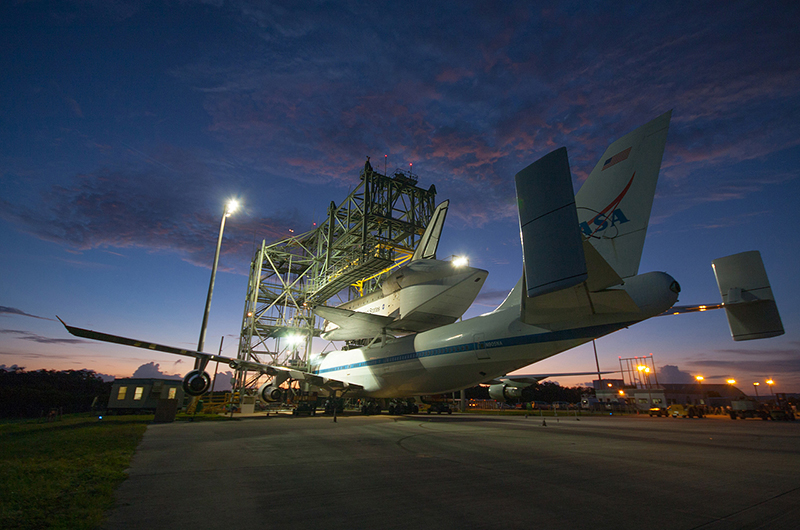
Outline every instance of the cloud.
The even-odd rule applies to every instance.
[[[92,342],[81,339],[65,338],[55,338],[45,337],[31,332],[20,330],[0,329],[0,334],[6,334],[17,335],[17,338],[43,344],[73,344],[90,343]],[[49,357],[46,354],[45,357]]]
[[[105,382],[111,382],[115,380],[117,376],[106,374],[94,372],[99,377]]]
[[[714,354],[731,355],[737,355],[753,357],[788,357],[800,359],[800,342],[796,341],[789,341],[788,347],[780,348],[773,347],[757,348],[747,349],[749,348],[735,349],[715,349]]]
[[[137,248],[178,253],[189,262],[208,266],[217,219],[208,197],[217,197],[228,181],[247,188],[247,182],[327,184],[333,192],[353,185],[365,156],[389,155],[390,169],[414,163],[415,171],[464,208],[453,209],[453,216],[470,227],[516,216],[513,174],[553,149],[567,145],[576,185],[583,181],[609,142],[671,108],[675,108],[659,191],[679,202],[662,215],[662,221],[698,203],[742,200],[773,184],[768,171],[731,181],[730,169],[745,161],[764,158],[800,143],[800,123],[787,117],[799,112],[800,69],[791,53],[796,36],[786,14],[769,6],[694,6],[690,18],[679,5],[657,4],[608,9],[601,4],[588,7],[505,4],[488,9],[480,3],[419,5],[314,3],[300,6],[211,1],[200,7],[241,38],[237,47],[192,48],[189,62],[170,61],[167,83],[192,91],[203,107],[190,109],[207,121],[198,130],[213,147],[185,149],[166,144],[146,146],[98,138],[73,130],[62,132],[103,155],[96,166],[77,175],[74,171],[56,175],[62,183],[25,203],[1,202],[0,215],[35,236],[80,250]],[[223,253],[249,262],[252,236],[275,240],[305,221],[303,212],[289,210],[239,219],[243,239],[227,233]],[[120,2],[106,12],[93,4],[96,18],[122,20],[152,8],[146,4]],[[86,97],[69,97],[74,115],[90,116]],[[150,102],[136,113],[149,116],[158,105]],[[92,9],[80,9],[81,21]]]
[[[394,165],[404,167],[409,161],[468,207],[458,214],[465,223],[479,226],[493,219],[514,217],[512,174],[559,145],[568,145],[576,182],[582,181],[609,141],[675,106],[664,175],[679,190],[689,189],[691,177],[701,171],[712,184],[700,192],[682,194],[684,201],[729,201],[748,196],[760,188],[759,182],[726,191],[716,186],[726,182],[724,175],[713,175],[712,168],[761,157],[798,144],[798,124],[781,118],[789,108],[797,110],[798,70],[781,50],[791,49],[793,30],[781,24],[776,11],[764,7],[757,16],[736,6],[724,15],[703,6],[688,20],[677,6],[628,7],[624,18],[596,9],[575,11],[567,6],[545,10],[508,5],[489,12],[476,5],[436,8],[435,18],[450,21],[435,32],[424,32],[431,9],[404,12],[390,32],[375,31],[397,8],[388,5],[379,9],[324,5],[304,6],[302,17],[295,10],[235,3],[230,8],[241,12],[243,26],[267,42],[255,56],[200,57],[195,63],[173,70],[173,75],[202,91],[212,123],[210,130],[229,148],[253,165],[305,182],[350,182],[353,167],[366,155],[390,154]],[[678,28],[666,22],[677,18],[685,21]],[[710,15],[717,22],[711,29],[706,22]]]
[[[216,379],[214,382],[214,391],[230,391],[232,388],[231,382],[234,377],[234,373],[231,371],[225,371],[223,372],[218,372],[216,375]]]
[[[658,379],[660,383],[671,384],[694,383],[696,382],[694,376],[687,372],[680,370],[678,366],[670,365],[664,365],[658,369]]]
[[[167,147],[158,156],[177,169],[173,171],[159,165],[138,163],[114,170],[107,168],[77,175],[61,184],[41,190],[41,198],[35,204],[2,199],[2,217],[14,223],[23,230],[41,239],[58,243],[75,250],[142,248],[150,251],[177,253],[188,262],[208,267],[214,252],[221,215],[221,206],[202,208],[211,197],[218,197],[217,185],[209,175],[210,170],[188,153]],[[262,218],[237,214],[235,229],[226,230],[222,255],[236,256],[235,263],[250,263],[254,235],[271,240],[283,237],[291,226],[305,225],[297,211],[276,211],[274,217]],[[63,260],[71,264],[82,267],[97,268],[97,264],[79,260]]]
[[[40,319],[53,321],[53,319],[34,315],[25,312],[19,309],[5,306],[0,306],[0,316],[8,315],[12,315],[25,316]]]
[[[800,374],[800,357],[792,359],[773,359],[767,358],[760,360],[719,360],[707,359],[691,361],[688,363],[693,366],[712,368],[725,369],[731,373],[745,373],[771,375],[783,373],[786,374]]]
[[[71,364],[81,364],[85,362],[84,360],[76,360],[75,356],[69,355],[49,354],[45,354],[33,352],[27,352],[19,353],[21,352],[4,351],[0,350],[0,356],[10,356],[15,358],[34,359],[42,359],[51,360],[58,359],[62,361],[62,362],[67,361]]]
[[[482,290],[475,300],[475,303],[479,305],[488,306],[494,308],[500,305],[506,298],[509,294],[509,290],[505,289],[490,289],[486,290]]]
[[[176,379],[181,380],[183,376],[176,374],[169,374],[165,373],[160,370],[160,364],[154,362],[150,362],[140,366],[136,369],[131,377],[136,378],[149,378],[172,379]]]

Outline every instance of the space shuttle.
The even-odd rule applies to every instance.
[[[231,368],[256,371],[270,377],[256,392],[265,401],[279,400],[286,381],[296,381],[302,388],[339,396],[373,399],[402,398],[451,392],[486,383],[491,396],[499,400],[518,397],[524,387],[553,374],[507,375],[519,369],[653,317],[719,308],[725,310],[733,340],[765,339],[785,333],[760,252],[749,251],[713,260],[712,264],[722,302],[690,306],[676,306],[681,290],[677,280],[664,271],[639,272],[639,268],[671,116],[670,110],[615,141],[607,149],[576,195],[573,190],[566,147],[550,152],[515,174],[522,256],[522,275],[507,297],[494,311],[466,320],[460,318],[478,294],[488,272],[434,259],[448,203],[438,207],[409,265],[390,275],[379,291],[338,307],[317,307],[316,313],[327,320],[323,336],[332,340],[373,340],[316,356],[305,370],[177,348],[65,325],[68,332],[76,336],[196,358],[196,368],[185,376],[183,388],[190,395],[202,395],[212,382],[205,368],[210,361],[227,362]]]
[[[472,304],[480,291],[488,275],[488,271],[468,266],[459,260],[443,261],[436,259],[436,252],[449,205],[448,199],[437,206],[409,263],[395,271],[383,281],[379,290],[335,307],[317,306],[314,312],[325,319],[321,335],[322,339],[353,341],[363,339],[372,339],[382,334],[395,336],[421,332],[452,323],[458,320]]]

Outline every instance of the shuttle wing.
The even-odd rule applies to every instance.
[[[322,338],[326,340],[355,340],[379,335],[392,323],[396,320],[394,317],[365,313],[342,308],[325,306],[319,306],[314,309],[314,313],[338,327],[326,326],[326,330],[322,334]]]

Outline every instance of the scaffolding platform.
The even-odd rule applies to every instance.
[[[425,189],[418,187],[418,177],[409,171],[396,170],[392,176],[383,175],[366,165],[359,173],[359,184],[339,206],[331,202],[325,219],[314,230],[272,243],[262,242],[251,263],[238,354],[239,359],[272,364],[307,365],[313,337],[319,336],[323,322],[313,314],[313,307],[322,304],[338,305],[376,290],[389,271],[408,260],[425,230],[435,208],[435,186]],[[261,373],[247,374],[245,369],[236,372],[236,389],[251,389],[260,384]]]

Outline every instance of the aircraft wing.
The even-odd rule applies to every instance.
[[[393,317],[359,312],[341,308],[325,306],[316,306],[314,313],[339,327],[322,333],[322,338],[329,340],[354,340],[374,337],[380,334],[392,323],[397,319]]]
[[[222,362],[227,364],[234,369],[245,369],[269,375],[288,374],[289,378],[306,382],[316,386],[332,389],[342,389],[346,388],[357,389],[362,387],[354,384],[327,378],[314,374],[293,368],[276,365],[271,365],[258,362],[231,358],[192,350],[182,349],[150,342],[113,335],[67,325],[64,321],[57,317],[70,334],[78,337],[124,345],[173,354],[181,355],[209,361]]]
[[[691,305],[674,306],[658,316],[662,316],[701,312],[709,310],[720,309],[724,307],[724,304],[720,303],[714,303],[712,304],[695,305],[689,306]]]
[[[528,374],[500,377],[487,382],[484,384],[505,384],[510,386],[514,386],[522,388],[535,384],[542,380],[553,377],[583,376],[590,375],[599,375],[596,370],[591,372],[556,373],[540,374]],[[614,371],[604,371],[598,373],[602,374],[617,373]]]

